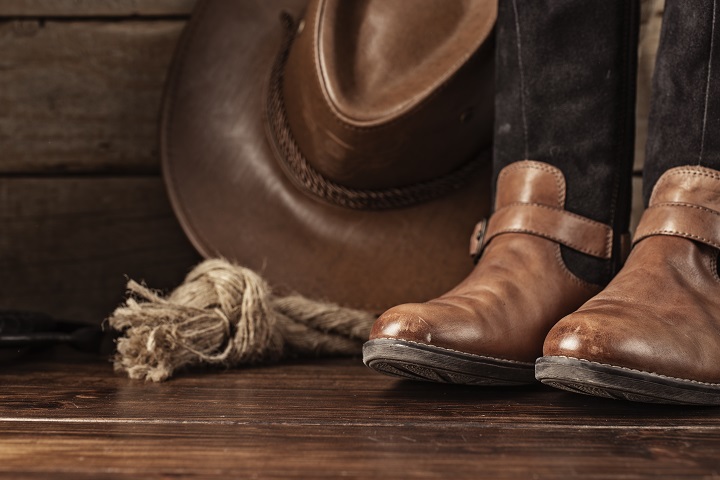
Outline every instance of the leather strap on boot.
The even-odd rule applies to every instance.
[[[717,171],[698,166],[687,166],[670,169],[663,175],[654,188],[649,204],[641,219],[633,240],[634,245],[648,237],[656,235],[668,235],[686,238],[720,249],[720,213],[717,209],[720,204],[720,176]]]
[[[479,252],[487,245],[482,257],[464,280],[444,295],[425,302],[400,305],[384,313],[374,324],[364,359],[369,366],[396,375],[429,380],[481,384],[497,384],[499,378],[507,385],[510,377],[506,369],[513,369],[511,383],[533,381],[535,360],[543,353],[541,347],[548,331],[560,319],[576,310],[601,290],[601,286],[587,281],[572,272],[563,258],[563,243],[595,253],[609,256],[610,228],[564,210],[566,191],[565,177],[557,167],[536,161],[520,161],[507,166],[498,173],[494,216],[478,233],[487,235],[476,243]]]
[[[478,223],[471,241],[471,256],[477,261],[488,243],[497,236],[508,233],[522,233],[543,237],[585,254],[602,259],[611,259],[613,232],[612,227],[568,211],[564,209],[565,191],[565,182],[562,173],[556,168],[544,163],[532,161],[525,161],[513,164],[503,170],[498,179],[498,198],[495,212],[489,220]]]

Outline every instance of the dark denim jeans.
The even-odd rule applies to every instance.
[[[646,149],[643,192],[646,205],[656,180],[668,169],[683,165],[700,165],[720,171],[720,25],[718,21],[720,14],[720,0],[666,0],[661,36],[653,82],[653,91]]]
[[[634,116],[639,8],[638,0],[499,0],[497,31],[496,108],[494,163],[496,175],[506,164],[525,159],[543,161],[558,167],[565,175],[567,182],[566,209],[610,225],[615,233],[612,261],[602,261],[563,247],[562,254],[569,269],[585,280],[602,285],[608,282],[620,267],[620,235],[628,230],[631,198],[631,179],[634,142]],[[654,80],[645,172],[645,201],[656,180],[664,171],[677,165],[694,164],[720,169],[720,44],[720,34],[715,27],[717,0],[667,0]]]

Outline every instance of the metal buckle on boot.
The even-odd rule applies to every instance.
[[[470,242],[470,255],[474,263],[478,262],[481,256],[484,246],[484,240],[487,229],[488,219],[484,219],[477,223],[472,234]]]

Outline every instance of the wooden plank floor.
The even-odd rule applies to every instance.
[[[0,475],[16,478],[158,478],[196,477],[209,478],[608,478],[720,478],[720,409],[648,406],[579,396],[538,386],[529,388],[472,388],[396,380],[371,372],[357,359],[333,359],[218,372],[190,372],[164,384],[146,384],[115,375],[108,361],[61,349],[44,358],[3,364],[0,368]]]

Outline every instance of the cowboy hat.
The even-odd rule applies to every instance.
[[[465,249],[473,225],[490,210],[490,153],[493,101],[493,56],[492,31],[496,14],[495,1],[399,0],[206,0],[199,3],[180,42],[166,88],[161,130],[162,170],[174,210],[192,243],[205,257],[224,257],[261,272],[275,288],[377,313],[401,302],[420,301],[439,295],[463,278],[472,266]]]

